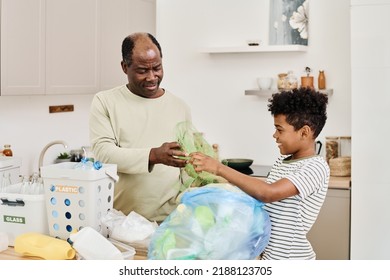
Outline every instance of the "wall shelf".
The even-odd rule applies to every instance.
[[[279,91],[276,89],[261,90],[259,89],[253,89],[249,90],[245,90],[245,95],[253,95],[261,97],[265,97],[267,98],[271,97],[273,93],[277,93]],[[325,94],[329,96],[333,94],[333,89],[326,89],[324,90],[317,90],[320,92]]]
[[[254,89],[250,90],[245,90],[245,95],[255,95],[261,97],[267,97],[267,98],[271,97],[272,94],[278,92],[278,90],[276,89],[261,90],[259,89]]]
[[[308,46],[302,45],[265,45],[263,46],[242,46],[220,47],[209,47],[201,49],[201,52],[204,53],[216,54],[221,53],[244,53],[267,52],[306,52],[308,48]]]

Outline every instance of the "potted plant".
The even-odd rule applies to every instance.
[[[68,162],[72,159],[71,158],[70,154],[69,154],[66,152],[62,153],[61,153],[57,156],[57,160],[56,158],[55,163]]]
[[[314,78],[315,77],[311,76],[310,77],[311,69],[310,67],[306,67],[305,70],[306,76],[302,76],[301,79],[301,87],[307,87],[313,89],[314,89]]]

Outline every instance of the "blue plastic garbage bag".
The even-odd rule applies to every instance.
[[[212,260],[248,260],[255,259],[265,248],[269,240],[271,225],[269,215],[263,208],[263,203],[246,194],[236,187],[229,184],[210,184],[201,188],[197,188],[184,193],[177,208],[162,222],[151,237],[148,253],[148,259],[155,260],[170,260],[189,259]]]

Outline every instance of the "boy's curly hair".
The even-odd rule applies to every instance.
[[[301,129],[304,125],[308,125],[312,129],[314,138],[318,136],[322,130],[326,122],[327,118],[326,107],[327,109],[328,99],[327,95],[308,88],[302,87],[301,88],[288,91],[282,91],[282,92],[273,94],[269,100],[268,109],[273,116],[281,115],[285,115],[287,123],[293,126],[295,130]]]

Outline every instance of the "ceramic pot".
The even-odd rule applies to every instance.
[[[309,88],[314,89],[314,87],[313,76],[302,76],[301,79],[301,87],[305,87]]]

